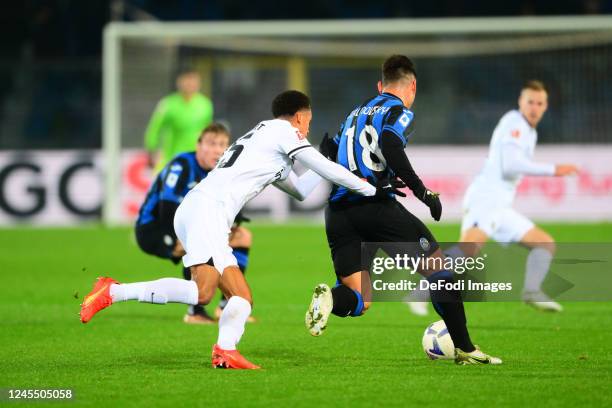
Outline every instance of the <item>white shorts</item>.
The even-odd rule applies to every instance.
[[[233,220],[229,221],[222,202],[210,198],[200,191],[190,191],[176,210],[174,221],[174,228],[177,236],[186,252],[183,258],[184,267],[207,263],[211,258],[215,267],[221,275],[227,266],[237,266],[237,262],[229,245],[229,236]]]
[[[500,207],[496,208],[476,208],[468,209],[463,218],[461,229],[462,233],[472,227],[476,227],[484,231],[489,237],[498,242],[503,243],[519,242],[528,231],[534,227],[534,223],[526,217],[510,207]]]

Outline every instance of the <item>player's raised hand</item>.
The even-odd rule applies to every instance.
[[[406,186],[402,181],[396,178],[390,179],[385,178],[377,181],[376,187],[376,192],[375,197],[380,198],[388,198],[390,193],[402,197],[406,197],[406,194],[399,190],[401,188],[405,188]]]
[[[566,176],[573,175],[577,174],[579,170],[577,166],[570,164],[557,164],[555,168],[555,176]]]
[[[442,211],[442,206],[441,202],[439,198],[439,193],[433,192],[426,188],[422,196],[423,197],[418,197],[423,203],[429,207],[431,216],[434,220],[439,221],[441,217]]]
[[[319,152],[324,156],[330,160],[334,161],[337,154],[337,146],[331,137],[330,139],[328,132],[326,132],[322,140],[319,145]]]

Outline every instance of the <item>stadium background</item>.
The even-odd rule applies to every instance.
[[[179,273],[163,262],[138,252],[129,224],[151,179],[141,148],[145,122],[158,99],[172,89],[175,71],[183,65],[195,66],[204,76],[204,92],[212,95],[217,118],[227,121],[236,137],[267,116],[270,97],[292,83],[311,94],[315,111],[311,139],[315,145],[325,131],[334,131],[345,112],[374,91],[382,56],[329,58],[298,53],[263,55],[259,52],[231,51],[200,43],[127,42],[123,51],[121,109],[121,180],[119,228],[101,225],[105,170],[102,154],[102,31],[109,22],[211,22],[263,20],[326,20],[464,17],[595,16],[612,18],[612,1],[509,1],[493,2],[315,1],[301,6],[261,0],[252,8],[239,1],[33,1],[3,7],[0,55],[0,274],[2,278],[0,354],[0,387],[74,387],[82,406],[110,401],[121,406],[188,404],[225,405],[370,405],[375,402],[389,406],[458,404],[509,406],[553,405],[558,406],[610,406],[612,398],[606,386],[610,380],[610,305],[604,302],[567,304],[564,315],[548,316],[528,312],[523,305],[508,303],[466,306],[479,342],[506,357],[507,364],[491,376],[475,370],[460,373],[449,365],[433,365],[423,357],[419,343],[423,328],[435,317],[413,318],[402,304],[383,304],[361,321],[336,320],[337,328],[318,343],[305,335],[301,322],[308,292],[317,281],[332,281],[321,216],[327,186],[322,186],[310,200],[299,204],[270,189],[249,207],[255,239],[249,275],[261,324],[250,326],[242,344],[268,370],[261,376],[213,374],[204,368],[215,330],[187,327],[180,322],[184,307],[176,305],[161,308],[130,304],[110,311],[93,325],[82,327],[76,319],[79,300],[96,275],[115,274],[122,280],[147,280]],[[527,42],[527,51],[478,53],[433,55],[435,47],[415,56],[419,73],[416,112],[418,127],[408,152],[427,184],[442,192],[445,222],[434,225],[416,200],[405,200],[407,206],[425,219],[442,242],[457,239],[462,191],[483,161],[490,135],[501,114],[515,106],[518,86],[526,79],[539,76],[550,88],[550,108],[539,130],[538,160],[577,162],[587,170],[573,179],[528,179],[522,186],[518,206],[543,224],[559,242],[612,242],[612,132],[611,101],[612,43],[606,35],[601,42],[543,50]],[[434,36],[432,44],[453,40],[447,36]],[[211,389],[241,390],[220,396]],[[343,394],[332,384],[346,384]],[[468,397],[458,390],[477,390]]]
[[[104,167],[102,153],[104,120],[102,114],[102,43],[104,26],[112,21],[126,23],[176,22],[198,19],[212,23],[227,21],[292,18],[309,25],[308,18],[349,20],[359,18],[490,16],[538,17],[562,14],[604,14],[610,11],[610,2],[504,2],[494,5],[474,1],[464,8],[437,1],[427,6],[388,1],[377,8],[366,2],[315,3],[300,15],[267,2],[249,13],[236,5],[240,2],[204,3],[185,1],[172,3],[140,1],[88,2],[87,6],[74,2],[32,1],[3,14],[6,45],[2,47],[0,95],[0,224],[74,225],[84,222],[98,222],[109,202],[116,207],[106,221],[113,224],[130,224],[152,178],[142,149],[144,128],[158,99],[172,90],[175,73],[183,67],[195,67],[203,76],[203,92],[214,100],[215,118],[228,124],[237,138],[259,121],[270,116],[268,103],[275,94],[288,87],[304,90],[313,98],[314,116],[309,140],[316,145],[325,131],[334,133],[345,114],[374,91],[380,63],[389,50],[401,50],[416,59],[419,76],[418,98],[414,107],[417,119],[416,132],[408,148],[417,169],[430,186],[443,194],[446,222],[457,222],[461,216],[461,195],[483,162],[492,130],[503,113],[515,107],[519,85],[529,78],[542,78],[550,89],[550,108],[539,128],[538,160],[575,162],[584,168],[580,177],[568,179],[527,179],[520,188],[517,206],[532,218],[553,221],[605,221],[611,219],[612,174],[608,165],[612,135],[611,93],[608,86],[612,64],[612,29],[597,31],[503,32],[495,33],[462,31],[435,33],[446,23],[432,21],[429,33],[379,35],[246,37],[182,36],[123,38],[120,43],[119,92],[118,104],[120,151],[117,164]],[[271,188],[251,203],[247,209],[256,218],[286,221],[291,215],[319,222],[329,186],[323,185],[305,203],[298,203]],[[427,213],[417,201],[409,198],[402,202],[420,217]],[[118,178],[118,188],[110,190],[104,184],[111,174]],[[525,22],[509,20],[503,25],[520,27]]]

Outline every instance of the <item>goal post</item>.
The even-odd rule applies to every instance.
[[[203,75],[203,92],[214,97],[216,111],[231,124],[237,137],[250,122],[266,118],[267,106],[275,92],[284,88],[293,88],[313,93],[315,113],[330,131],[361,95],[373,90],[380,62],[391,53],[405,54],[416,59],[420,80],[423,75],[428,81],[420,81],[417,106],[432,107],[444,100],[440,119],[430,110],[422,122],[434,143],[482,143],[482,136],[471,138],[469,126],[461,122],[462,112],[450,117],[448,113],[460,105],[472,104],[462,116],[488,118],[499,96],[493,88],[500,87],[499,94],[513,87],[517,79],[539,71],[557,81],[586,81],[582,84],[572,84],[571,93],[589,104],[597,123],[586,132],[586,142],[606,142],[603,132],[612,121],[607,111],[609,99],[596,85],[612,69],[612,16],[577,16],[569,17],[449,18],[427,19],[210,22],[114,22],[107,25],[103,38],[103,109],[102,122],[105,189],[103,212],[103,222],[109,225],[126,222],[119,198],[121,194],[121,156],[124,149],[142,147],[142,137],[148,116],[158,99],[171,90],[176,69],[186,61]],[[564,142],[561,127],[579,128],[580,118],[570,118],[557,128],[550,125],[559,142]],[[585,71],[584,67],[595,67],[596,63],[608,68],[607,72]],[[479,75],[477,87],[464,82]],[[471,95],[456,96],[463,85]],[[459,129],[459,136],[450,134],[449,129]],[[314,131],[321,132],[320,125],[315,124]]]

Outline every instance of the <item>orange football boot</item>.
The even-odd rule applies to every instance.
[[[245,359],[239,352],[238,350],[227,350],[221,349],[216,343],[212,350],[212,364],[213,368],[242,369],[260,369],[261,367],[254,364]]]
[[[118,282],[111,278],[107,277],[98,277],[91,292],[85,296],[83,303],[81,304],[80,317],[82,323],[86,323],[92,319],[95,314],[112,304],[112,299],[110,295],[110,285]]]

